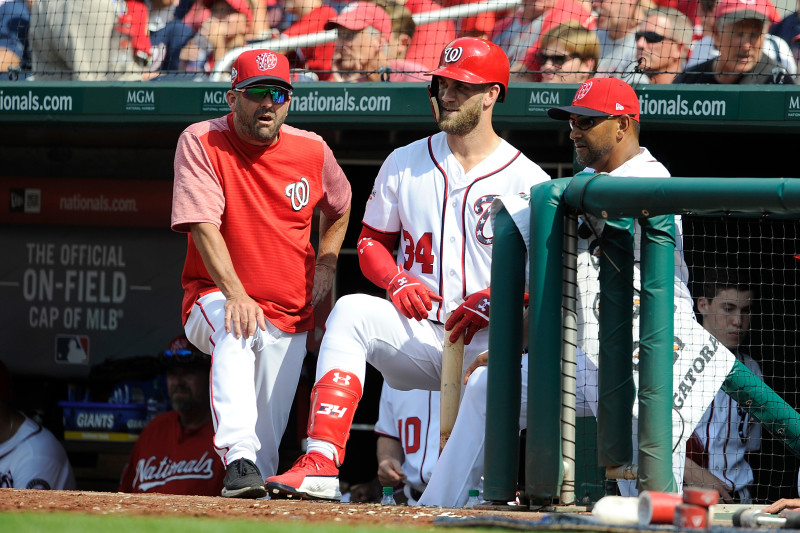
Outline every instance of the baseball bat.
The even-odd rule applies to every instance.
[[[463,334],[454,343],[449,340],[451,330],[445,330],[442,360],[440,398],[440,442],[439,453],[441,453],[451,434],[458,412],[461,393],[461,383],[463,371],[464,343]]]
[[[776,528],[796,529],[800,528],[800,513],[796,512],[787,513],[787,517],[765,513],[758,509],[738,509],[733,516],[733,526],[740,527],[753,528],[762,526]]]

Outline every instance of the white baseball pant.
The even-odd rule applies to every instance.
[[[470,377],[464,392],[455,424],[448,443],[442,452],[432,473],[431,478],[418,503],[424,506],[462,507],[466,504],[469,489],[479,489],[482,498],[483,491],[484,457],[486,427],[488,367],[479,367]],[[525,428],[527,423],[527,389],[528,355],[524,354],[521,361],[521,405],[519,422],[521,430]]]
[[[401,390],[421,389],[426,390],[439,390],[441,386],[441,367],[444,331],[444,325],[426,320],[419,321],[402,316],[389,300],[363,294],[352,294],[344,296],[338,300],[326,323],[326,331],[321,345],[316,374],[317,381],[331,370],[343,370],[355,374],[363,385],[365,376],[366,361],[378,369],[389,386]],[[488,327],[477,333],[470,344],[465,347],[463,364],[465,370],[488,346]]]
[[[306,352],[306,332],[292,334],[282,331],[267,321],[267,331],[257,329],[253,337],[236,339],[233,333],[226,333],[224,326],[225,298],[218,290],[198,299],[192,309],[185,327],[186,336],[199,350],[212,355],[211,380],[210,385],[212,414],[215,431],[214,444],[225,465],[242,458],[254,461],[264,478],[277,474],[279,445],[287,424]]]

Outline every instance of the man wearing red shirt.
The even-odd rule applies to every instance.
[[[227,468],[223,497],[264,497],[264,476],[274,475],[278,465],[278,448],[288,420],[306,351],[307,332],[313,329],[313,310],[330,290],[349,217],[351,193],[349,183],[327,144],[316,134],[285,125],[292,91],[288,58],[281,54],[262,49],[243,52],[231,67],[231,89],[225,95],[231,114],[191,125],[179,137],[175,158],[172,230],[189,233],[186,260],[182,276],[184,329],[189,340],[203,352],[212,354],[211,383],[212,415],[215,427],[214,444]],[[319,213],[319,242],[316,251],[309,240],[316,207]]]

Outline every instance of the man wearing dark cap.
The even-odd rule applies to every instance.
[[[181,335],[171,341],[169,348],[160,355],[160,366],[165,374],[172,410],[157,416],[148,423],[137,440],[123,473],[118,491],[133,493],[157,493],[214,496],[219,495],[222,488],[225,470],[216,453],[213,442],[214,432],[209,405],[209,377],[211,358],[189,343],[185,335]]]
[[[557,120],[568,121],[578,163],[586,167],[578,176],[601,174],[632,179],[643,178],[669,178],[669,171],[639,144],[640,108],[638,97],[630,85],[616,78],[592,78],[583,83],[577,90],[570,106],[550,108],[547,115]],[[708,333],[694,320],[693,303],[688,287],[688,270],[683,255],[681,219],[675,215],[674,292],[674,330],[681,343],[674,353],[673,387],[683,379],[695,358],[713,348],[715,354],[702,374],[694,377],[697,382],[686,395],[681,411],[673,414],[673,425],[677,431],[673,433],[672,473],[677,487],[682,487],[685,464],[685,444],[692,430],[680,432],[681,426],[694,429],[736,359],[725,347],[710,339]],[[607,245],[601,237],[610,228],[640,235],[642,230],[638,219],[602,220],[584,213],[578,231],[578,316],[577,405],[583,412],[587,407],[596,417],[598,412],[597,369],[599,353],[599,326],[596,314],[596,304],[599,291],[599,257]],[[632,307],[634,318],[633,336],[634,346],[638,345],[638,294],[640,278],[641,240],[635,237],[633,249],[633,282],[637,290]],[[633,481],[617,480],[622,496],[635,496],[636,489]],[[633,465],[637,462],[638,419],[634,418]],[[634,353],[634,372],[638,373],[638,353]]]
[[[794,80],[783,67],[763,54],[764,42],[769,26],[777,16],[777,10],[769,0],[722,0],[716,5],[715,20],[712,36],[720,55],[710,60],[690,67],[674,78],[673,83],[732,84],[795,84]]]
[[[349,183],[326,143],[316,134],[285,125],[292,93],[288,59],[281,54],[262,49],[243,52],[233,64],[226,100],[232,112],[226,116],[190,125],[180,136],[176,152],[172,220],[172,230],[188,233],[188,249],[181,281],[185,291],[182,317],[187,338],[202,352],[211,354],[211,405],[215,430],[214,443],[227,469],[222,496],[254,498],[265,496],[264,479],[277,471],[279,443],[286,427],[305,355],[307,332],[313,328],[313,310],[330,290],[349,217],[351,193]],[[319,241],[316,254],[310,239],[315,208],[319,209]]]

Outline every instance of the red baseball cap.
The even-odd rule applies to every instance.
[[[391,19],[383,8],[370,2],[364,2],[358,1],[351,3],[344,7],[337,17],[331,19],[323,26],[327,30],[335,29],[337,25],[353,31],[359,31],[369,26],[373,27],[380,31],[388,41],[391,35]]]
[[[240,89],[250,86],[256,85],[281,87],[289,90],[293,90],[290,80],[290,69],[288,59],[282,54],[264,49],[244,51],[235,61],[231,70],[231,83],[233,89]]]
[[[249,2],[246,0],[223,0],[228,4],[236,11],[245,15],[248,21],[253,21],[253,12]],[[211,8],[216,0],[203,0],[202,4],[207,8]]]
[[[770,0],[721,0],[718,5],[715,13],[716,23],[718,28],[724,25],[735,23],[742,20],[753,19],[771,24],[780,21],[780,16],[777,10]]]
[[[629,115],[636,121],[640,121],[640,107],[638,98],[632,87],[625,82],[617,78],[593,78],[586,81],[579,87],[573,98],[571,106],[548,108],[548,116],[557,120],[566,120],[573,114],[586,116]]]

